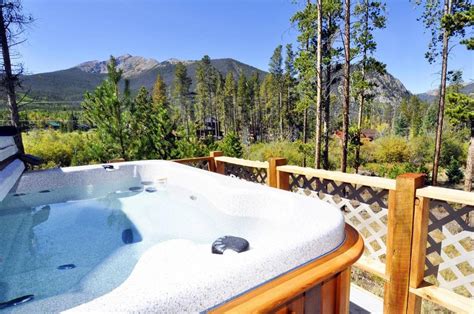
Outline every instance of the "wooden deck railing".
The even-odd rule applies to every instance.
[[[474,193],[436,187],[424,187],[424,177],[420,174],[406,174],[399,176],[396,180],[286,165],[286,158],[270,158],[267,162],[253,161],[223,156],[221,152],[212,152],[209,157],[205,157],[177,160],[177,162],[255,182],[321,199],[335,205],[343,211],[347,222],[357,229],[364,237],[366,251],[356,264],[358,268],[384,280],[384,312],[389,313],[419,313],[421,309],[421,299],[428,300],[457,313],[474,313],[474,246],[473,242],[474,208]]]

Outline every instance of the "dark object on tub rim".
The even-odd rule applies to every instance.
[[[65,265],[61,265],[56,268],[59,270],[67,270],[76,268],[76,265],[74,264],[63,264]]]
[[[143,187],[139,186],[133,186],[129,188],[129,191],[135,192],[142,191],[143,189]]]
[[[122,242],[125,244],[130,244],[134,242],[133,232],[131,228],[129,228],[122,231]]]
[[[215,254],[223,254],[226,249],[230,249],[238,253],[240,253],[248,250],[249,248],[249,242],[245,239],[239,237],[231,236],[224,236],[215,240],[212,245],[212,253]]]

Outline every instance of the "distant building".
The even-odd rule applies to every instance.
[[[373,129],[362,129],[360,133],[361,139],[361,141],[366,141],[370,142],[377,138],[378,134],[379,135],[377,130]],[[340,130],[337,130],[333,135],[341,140],[342,140],[344,132]]]
[[[373,141],[378,135],[378,131],[374,129],[362,129],[361,132],[361,139],[366,139],[370,141]]]
[[[49,121],[48,123],[47,121],[46,127],[49,128],[56,130],[60,129],[61,127],[61,123],[57,121]]]
[[[223,135],[223,132],[221,131],[220,124],[217,118],[213,117],[206,117],[204,123],[204,127],[198,130],[196,130],[196,134],[197,136],[202,138],[210,136],[212,136],[217,139],[221,139]]]

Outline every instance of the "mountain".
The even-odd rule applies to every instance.
[[[45,101],[79,102],[86,91],[91,91],[105,79],[107,74],[107,60],[102,61],[87,61],[69,69],[59,71],[23,76],[23,88],[33,98]],[[169,59],[161,62],[151,59],[127,54],[116,58],[118,68],[123,70],[123,76],[130,81],[130,87],[132,91],[137,91],[142,85],[151,90],[158,74],[161,75],[167,85],[172,86],[176,64],[181,61],[187,68],[188,74],[193,80],[192,90],[195,86],[195,77],[198,61],[189,60],[185,61],[174,59]],[[386,104],[393,108],[397,107],[402,99],[411,95],[402,83],[390,74],[380,75],[370,75],[369,78],[378,85],[376,86],[374,103]],[[224,76],[229,72],[233,73],[234,77],[238,76],[241,71],[248,77],[257,71],[262,79],[268,73],[251,66],[230,58],[223,59],[212,59],[211,64]],[[342,66],[340,65],[335,67],[332,78],[336,78],[332,86],[332,90],[338,99],[342,99],[341,94],[342,83],[340,79],[342,72]],[[353,71],[358,66],[354,64]]]
[[[424,93],[416,94],[417,97],[423,101],[431,103],[432,102],[435,100],[439,92],[439,90],[437,89],[432,89],[434,90],[430,90]]]
[[[138,75],[143,72],[150,70],[160,65],[158,61],[154,59],[149,59],[137,56],[132,56],[129,54],[125,54],[127,55],[119,56],[116,60],[118,68],[123,69],[123,75],[125,78]],[[82,63],[75,67],[79,69],[84,72],[91,73],[103,74],[107,74],[107,66],[108,60],[100,61],[95,60]]]
[[[435,89],[422,93],[416,95],[422,100],[430,103],[435,101],[439,93],[439,89]],[[472,83],[465,83],[465,85],[461,88],[460,92],[474,97],[474,82],[470,82]]]
[[[372,94],[376,95],[374,99],[374,103],[387,104],[391,104],[394,106],[400,104],[403,99],[412,95],[406,88],[400,80],[396,78],[392,75],[387,72],[385,74],[379,75],[369,74],[369,80],[377,85],[372,92]]]
[[[469,95],[474,96],[474,82],[469,83],[465,84],[463,88],[462,87],[461,92],[466,94]]]
[[[107,66],[108,59],[103,61],[87,61],[69,69],[40,74],[26,75],[22,77],[22,81],[23,91],[26,91],[33,98],[52,101],[77,101],[82,100],[83,96],[86,91],[91,91],[105,79],[107,75]],[[173,81],[176,64],[180,62],[184,63],[187,68],[188,74],[193,81],[192,89],[194,89],[195,83],[195,75],[198,61],[182,61],[175,59],[171,59],[161,62],[155,60],[127,54],[116,58],[118,68],[123,70],[123,77],[130,81],[130,87],[132,91],[136,91],[142,86],[151,89],[158,75],[161,75],[167,85],[170,87]],[[211,63],[224,77],[228,72],[232,72],[235,78],[239,75],[240,71],[249,78],[256,71],[262,78],[267,74],[264,71],[230,58],[223,59],[212,59]]]
[[[411,94],[405,87],[402,82],[389,73],[387,72],[382,75],[368,72],[367,79],[376,85],[371,93],[375,96],[372,102],[375,104],[389,105],[394,108],[398,107],[403,99],[411,96]],[[338,99],[342,99],[343,79],[342,81],[343,73],[343,69],[342,65],[337,65],[332,75],[334,81],[330,90],[337,96]],[[355,64],[351,66],[351,74],[358,69],[359,65]],[[354,111],[351,107],[351,111],[354,112]]]

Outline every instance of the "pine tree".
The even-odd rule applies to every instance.
[[[323,11],[322,0],[317,0],[316,3],[317,24],[316,37],[316,113],[315,126],[316,130],[315,137],[315,168],[321,168],[321,156],[322,122],[322,94],[323,90],[322,81],[323,77],[322,58],[322,31]]]
[[[175,147],[175,139],[172,131],[172,127],[165,105],[167,101],[166,93],[161,92],[153,93],[155,100],[149,94],[146,88],[142,87],[135,98],[133,108],[130,113],[131,117],[131,144],[130,146],[131,154],[134,158],[139,160],[146,159],[168,159],[174,157]]]
[[[68,118],[67,123],[67,130],[68,132],[72,132],[77,129],[78,125],[78,120],[76,116],[73,111],[71,111]]]
[[[404,117],[406,116],[401,114],[396,120],[395,125],[395,130],[394,128],[395,135],[407,138],[409,134],[409,123],[406,117]]]
[[[308,121],[308,113],[313,110],[315,111],[314,125],[315,129],[315,164],[318,168],[321,164],[326,170],[329,166],[329,146],[330,130],[329,126],[331,102],[331,85],[336,78],[332,78],[332,64],[334,60],[340,53],[341,49],[334,47],[341,19],[342,8],[340,0],[322,0],[315,3],[307,1],[304,9],[296,13],[291,20],[297,27],[300,33],[298,37],[299,51],[295,59],[295,66],[298,71],[298,82],[297,89],[299,98],[296,107],[298,111],[303,113],[302,124],[302,133],[303,143],[306,143],[308,130],[312,126]],[[306,163],[306,155],[302,164]]]
[[[168,100],[167,95],[167,87],[161,75],[158,75],[153,87],[152,94],[152,98],[154,103],[158,103],[162,104],[165,108],[169,108]]]
[[[185,127],[187,136],[189,136],[191,131],[191,123],[194,117],[190,97],[190,88],[192,81],[188,76],[186,66],[180,62],[176,64],[175,71],[175,76],[173,84],[173,98],[175,103],[175,107],[179,110],[178,116],[181,117],[182,123]]]
[[[350,22],[351,12],[351,5],[350,0],[344,0],[344,36],[343,40],[344,44],[344,64],[343,77],[344,81],[343,92],[343,119],[342,123],[343,129],[342,131],[343,135],[342,143],[341,166],[341,171],[346,173],[347,167],[348,141],[349,133],[349,117],[350,95],[350,73],[351,51],[350,47],[351,37],[351,26]]]
[[[453,14],[443,16],[442,21],[442,25],[448,32],[453,34],[456,33],[463,38],[466,36],[466,30],[474,25],[474,7],[470,1],[459,1],[453,9]],[[471,32],[469,38],[461,40],[460,43],[466,46],[467,50],[474,50],[474,37]]]
[[[251,77],[248,82],[249,89],[250,119],[250,129],[252,137],[253,143],[261,139],[261,126],[262,114],[260,98],[260,78],[258,72],[255,72]]]
[[[12,64],[11,52],[11,48],[23,42],[22,34],[24,34],[25,28],[28,24],[32,23],[33,19],[31,15],[24,15],[21,0],[11,0],[6,3],[1,0],[0,7],[0,41],[2,57],[2,78],[0,82],[2,87],[6,91],[7,105],[10,112],[10,124],[19,130],[21,129],[20,113],[18,104],[16,88],[20,85],[20,77],[23,73],[23,68],[22,64]],[[17,146],[20,152],[24,152],[24,148],[21,133],[20,131],[17,137]]]
[[[227,133],[230,129],[237,133],[237,116],[236,93],[236,87],[234,78],[232,72],[229,71],[226,76],[224,86],[224,98],[225,122],[225,128]]]
[[[210,56],[205,55],[198,64],[196,72],[196,86],[195,109],[195,116],[198,127],[201,128],[205,125],[205,121],[206,117],[216,117],[215,98],[217,83],[217,71],[211,64]]]
[[[359,138],[362,127],[364,107],[367,103],[371,102],[375,95],[371,92],[376,84],[368,79],[367,74],[372,73],[381,75],[386,73],[385,64],[376,60],[373,56],[377,46],[377,42],[375,41],[373,32],[378,29],[385,28],[386,24],[385,9],[385,4],[380,1],[375,1],[363,0],[355,5],[354,14],[357,19],[353,26],[355,35],[354,40],[357,53],[361,55],[361,59],[358,70],[353,73],[353,94],[354,94],[359,106],[358,110],[357,131]],[[360,140],[356,144],[355,168],[357,174],[360,164]]]
[[[225,133],[227,131],[226,126],[227,126],[225,106],[225,83],[224,79],[220,73],[218,73],[216,81],[216,93],[215,97],[216,115],[218,122],[216,133],[216,136],[220,136],[221,132]]]
[[[447,92],[446,114],[451,124],[457,128],[464,128],[469,130],[469,146],[466,161],[466,172],[464,186],[464,190],[468,191],[472,191],[472,181],[474,169],[474,99],[467,95],[463,94],[460,90],[462,86],[462,79],[458,77],[448,89]]]
[[[412,138],[420,135],[422,131],[423,119],[425,113],[427,108],[427,104],[423,102],[416,96],[412,95],[409,100],[409,104],[411,113],[410,118],[410,134]]]
[[[278,120],[278,130],[279,138],[283,139],[283,123],[284,118],[283,103],[283,71],[282,64],[283,60],[282,55],[282,45],[278,45],[275,49],[269,63],[269,72],[273,77],[274,87],[275,93],[277,96]]]
[[[288,134],[294,135],[298,125],[297,119],[295,119],[296,99],[296,85],[297,81],[296,78],[297,72],[294,65],[295,57],[292,46],[291,44],[287,44],[286,47],[285,68],[284,77],[285,93],[286,91],[285,104],[286,104],[285,109],[286,114],[285,119],[287,123],[287,130]]]
[[[116,60],[112,55],[107,66],[108,73],[108,77],[102,84],[97,87],[93,93],[86,92],[82,106],[84,110],[84,117],[91,125],[95,126],[101,140],[109,152],[109,156],[119,156],[127,161],[128,158],[128,150],[130,137],[129,134],[129,117],[126,112],[130,105],[128,86],[127,82],[123,97],[119,92],[119,86],[122,76],[122,70],[118,70]]]
[[[237,95],[236,99],[237,115],[237,130],[242,133],[245,140],[249,132],[250,113],[249,102],[250,104],[249,95],[249,88],[246,76],[241,71],[239,77],[237,85]]]
[[[231,131],[226,134],[222,141],[219,145],[219,148],[224,154],[226,156],[241,158],[243,155],[243,149],[240,138],[238,137],[237,133]]]
[[[298,99],[296,105],[296,110],[302,114],[302,134],[303,144],[307,144],[308,134],[308,112],[316,104],[316,95],[314,85],[314,79],[316,74],[315,69],[315,52],[314,39],[317,27],[315,22],[317,12],[315,6],[308,0],[303,10],[299,11],[291,18],[291,22],[295,23],[299,32],[298,40],[300,48],[295,59],[295,66],[299,75],[299,81],[297,87]],[[303,158],[303,166],[306,166],[306,149]]]
[[[336,77],[333,78],[332,72],[334,59],[336,59],[340,56],[341,48],[334,46],[339,29],[339,25],[342,18],[342,4],[340,0],[326,0],[322,2],[323,6],[323,23],[322,40],[323,44],[322,48],[323,64],[323,70],[325,74],[323,88],[324,89],[322,100],[324,109],[323,120],[323,140],[322,163],[324,169],[329,169],[329,158],[330,122],[331,96],[331,88],[333,81],[339,79]]]
[[[274,79],[273,75],[266,75],[260,87],[260,94],[259,92],[260,100],[260,109],[262,113],[260,121],[260,133],[264,139],[269,140],[270,138],[274,139],[274,127],[275,115],[274,111],[275,107],[274,105],[275,101],[275,97],[274,88],[275,85],[273,81]]]
[[[464,175],[460,168],[459,161],[456,159],[452,157],[451,160],[446,169],[446,174],[448,178],[448,183],[453,184],[458,184],[464,177]]]
[[[448,62],[450,41],[457,37],[464,38],[465,34],[465,28],[470,23],[458,23],[460,16],[455,14],[462,12],[469,12],[473,9],[470,0],[451,0],[435,1],[427,0],[423,1],[421,0],[416,2],[419,5],[424,5],[424,10],[421,19],[425,27],[430,30],[432,36],[425,57],[431,64],[437,61],[441,57],[441,76],[439,92],[438,113],[434,157],[432,175],[432,184],[437,186],[437,179],[440,160],[441,149],[446,97],[446,85],[448,69]],[[469,47],[469,42],[465,42]]]

